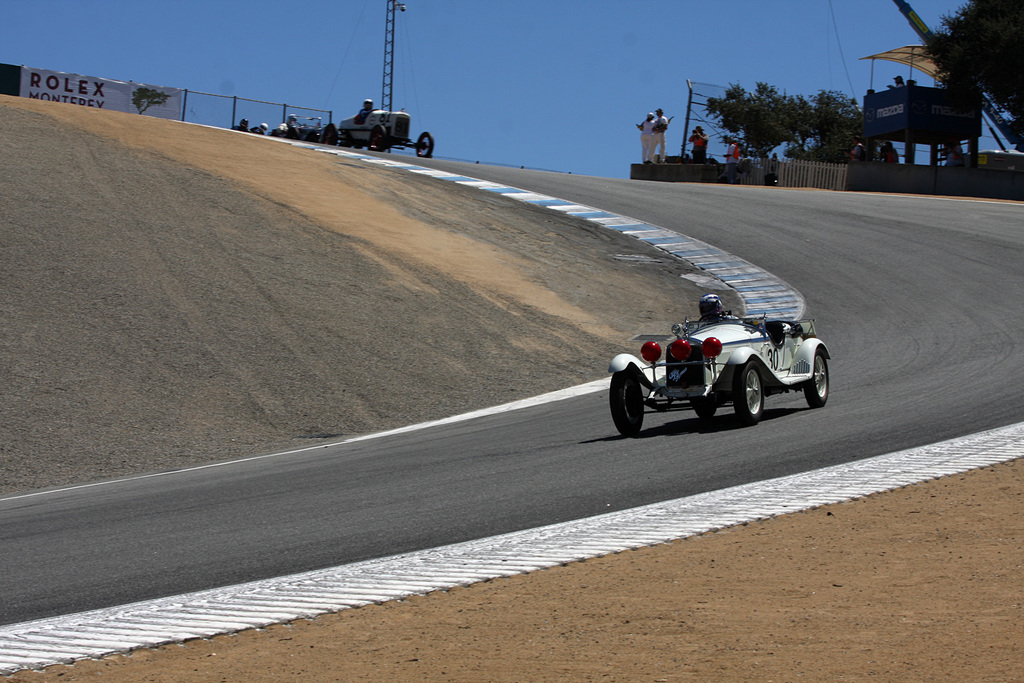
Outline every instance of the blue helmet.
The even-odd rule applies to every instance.
[[[702,296],[699,302],[699,310],[702,319],[718,317],[724,316],[724,310],[721,299],[715,294],[708,293]]]

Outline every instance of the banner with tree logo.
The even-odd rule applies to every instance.
[[[79,105],[145,115],[168,119],[181,119],[182,89],[163,87],[26,67],[21,67],[20,96],[34,99],[63,102]]]

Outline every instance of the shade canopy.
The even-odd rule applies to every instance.
[[[896,48],[877,54],[860,58],[874,60],[879,59],[903,64],[919,70],[934,79],[936,78],[938,69],[924,45],[909,45]]]

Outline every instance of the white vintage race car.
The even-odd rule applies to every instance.
[[[377,151],[385,151],[392,148],[414,147],[418,157],[431,158],[435,144],[430,132],[423,132],[415,142],[409,138],[412,117],[406,112],[392,112],[374,109],[360,123],[355,122],[362,117],[354,116],[343,120],[336,124],[330,124],[326,127],[321,141],[326,144],[352,148],[365,148]]]
[[[663,362],[661,345],[654,341],[644,342],[641,352],[642,360],[630,354],[619,354],[611,360],[610,409],[615,426],[624,436],[636,436],[641,429],[646,409],[661,411],[690,407],[703,419],[711,419],[719,406],[732,404],[740,423],[749,426],[756,424],[763,414],[765,396],[801,389],[811,408],[825,406],[829,392],[829,350],[816,336],[814,320],[769,320],[765,318],[739,319],[727,315],[717,320],[676,323],[671,330],[675,339],[668,344]]]

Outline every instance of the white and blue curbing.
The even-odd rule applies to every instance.
[[[805,302],[799,292],[777,277],[753,264],[707,243],[674,231],[625,216],[550,196],[463,175],[429,168],[395,158],[373,156],[338,148],[332,148],[292,142],[296,146],[419,174],[498,194],[505,197],[546,208],[579,218],[635,238],[691,264],[735,291],[743,302],[745,316],[785,319],[798,319],[805,313]]]

